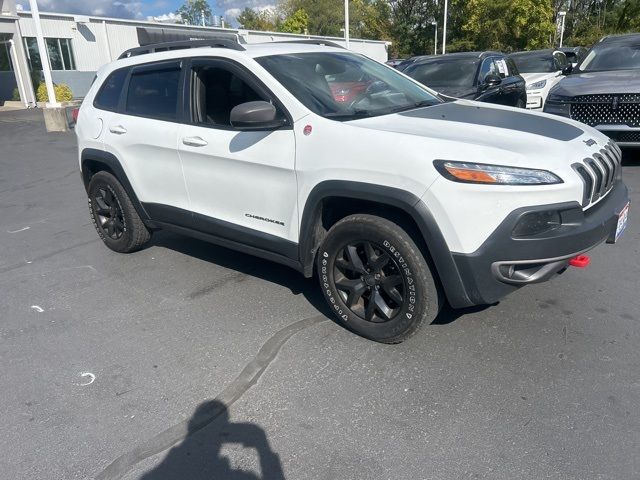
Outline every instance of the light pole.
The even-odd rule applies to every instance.
[[[443,37],[442,54],[446,54],[446,44],[447,26],[448,4],[448,0],[445,0],[444,7],[444,16],[443,33]]]
[[[36,0],[29,0],[32,16],[35,26],[37,43],[45,81],[48,95],[47,107],[60,107],[60,105],[57,101],[53,84],[50,67],[48,51],[44,39]]]
[[[349,0],[344,0],[344,17],[345,27],[344,25],[345,41],[346,49],[349,49]]]
[[[432,25],[434,26],[434,55],[437,55],[437,46],[438,40],[437,21],[432,21],[431,24]]]
[[[565,23],[566,11],[561,11],[557,13],[561,18],[561,24],[560,39],[559,48],[562,48],[563,42],[564,31],[565,27]]]

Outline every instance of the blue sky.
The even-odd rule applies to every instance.
[[[105,16],[109,17],[145,19],[150,16],[161,17],[171,15],[185,0],[38,0],[39,9],[44,12],[72,13],[79,14]],[[276,0],[209,0],[213,13],[219,15],[225,15],[230,21],[245,7],[260,9],[273,6]],[[17,4],[28,10],[28,0],[17,0]]]

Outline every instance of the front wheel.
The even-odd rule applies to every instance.
[[[398,225],[386,219],[366,214],[358,214],[346,217],[335,224],[329,231],[318,253],[317,267],[320,283],[329,306],[341,323],[359,335],[383,343],[399,343],[413,334],[424,321],[430,322],[435,319],[442,305],[442,298],[430,268],[422,253],[410,236]]]

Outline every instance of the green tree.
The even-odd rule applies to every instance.
[[[286,17],[279,26],[278,31],[290,33],[304,34],[308,32],[309,16],[304,9],[298,9],[292,14]]]
[[[283,18],[291,17],[296,11],[301,10],[305,11],[308,16],[308,28],[309,34],[329,36],[342,36],[341,29],[344,25],[344,4],[342,0],[283,0],[278,7]]]
[[[184,4],[175,12],[180,15],[182,23],[192,25],[201,25],[204,17],[205,22],[211,18],[212,12],[210,6],[206,0],[186,0]]]
[[[237,18],[238,23],[244,28],[249,30],[268,31],[276,31],[279,23],[279,19],[275,13],[267,9],[259,11],[249,8],[245,8]]]
[[[553,13],[551,0],[469,0],[467,4],[467,19],[462,28],[462,32],[468,41],[472,43],[478,50],[487,50],[492,49],[504,51],[526,50],[550,47],[554,30]]]

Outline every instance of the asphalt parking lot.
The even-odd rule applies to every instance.
[[[74,134],[45,134],[40,111],[0,112],[0,425],[0,479],[394,479],[628,479],[640,477],[640,210],[632,206],[628,229],[618,246],[603,245],[592,252],[592,265],[586,270],[571,269],[552,282],[522,289],[495,306],[461,311],[445,310],[437,321],[400,346],[384,346],[361,339],[328,320],[316,285],[290,269],[195,240],[163,232],[156,234],[148,248],[131,255],[117,255],[103,246],[92,227],[77,167]],[[624,175],[634,204],[640,207],[640,153],[626,152]]]

